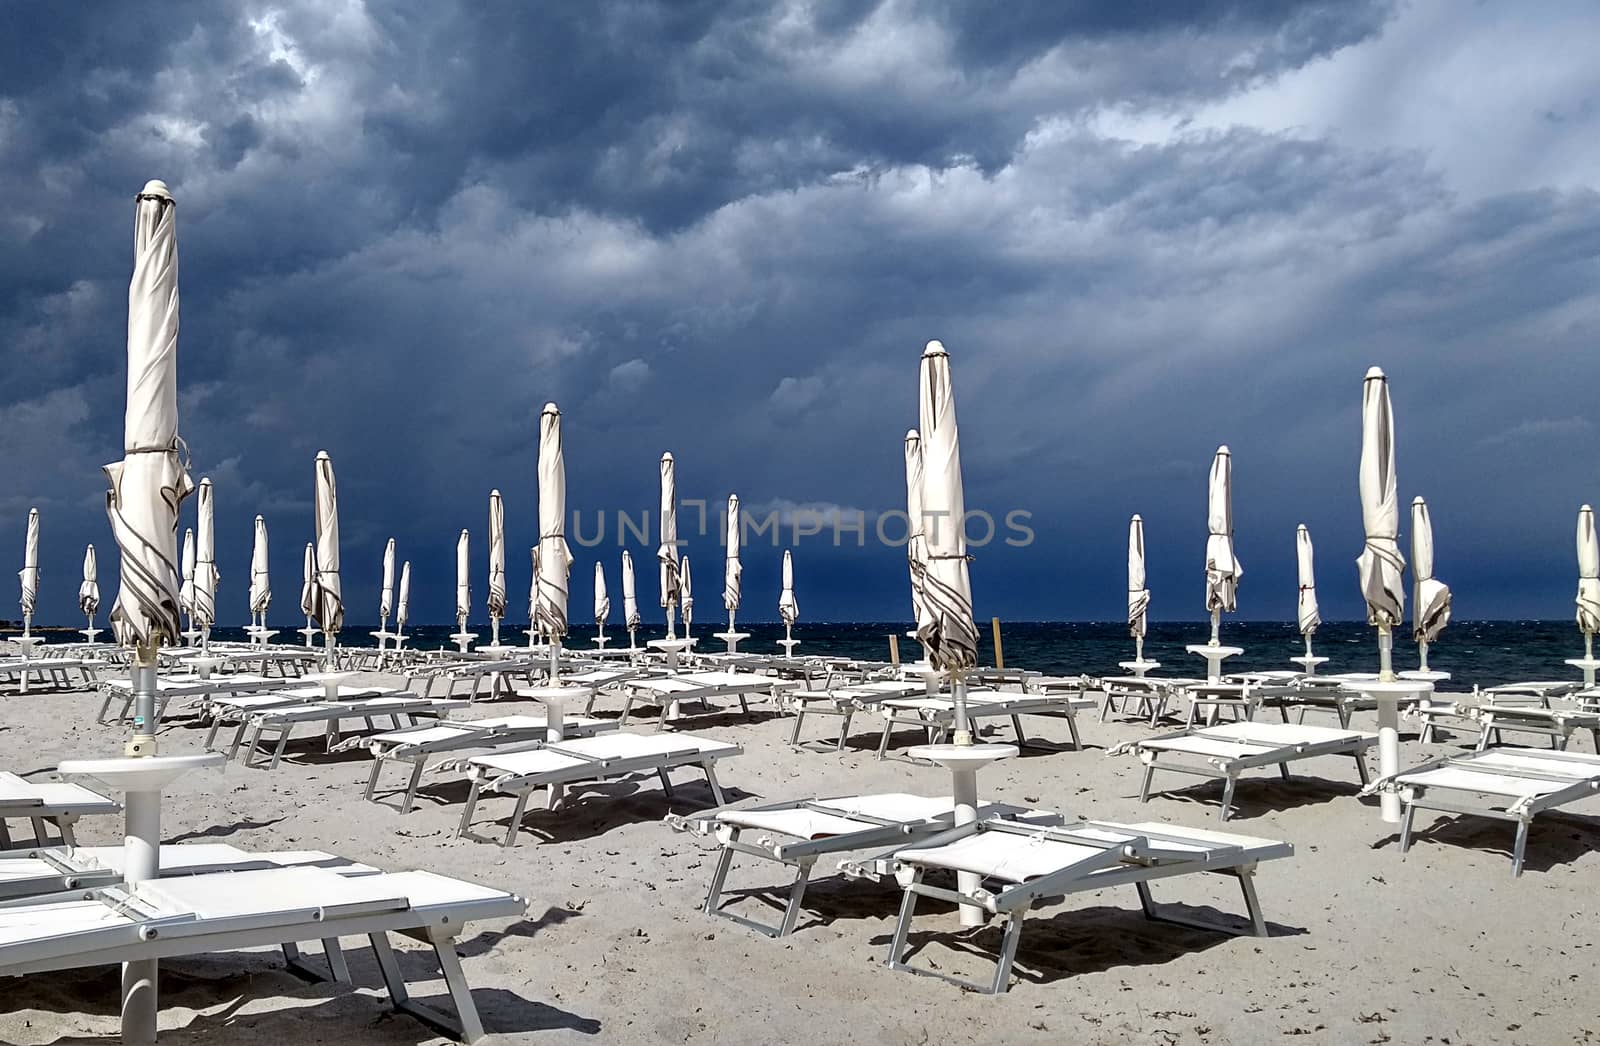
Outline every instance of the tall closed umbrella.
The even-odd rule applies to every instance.
[[[1135,640],[1135,665],[1143,665],[1142,645],[1147,633],[1147,618],[1150,596],[1147,586],[1143,521],[1140,515],[1136,514],[1130,519],[1127,556],[1127,618],[1131,637]]]
[[[551,645],[551,683],[555,683],[560,641],[569,631],[567,612],[572,555],[564,537],[564,519],[566,512],[565,464],[560,411],[554,403],[547,403],[541,412],[538,463],[540,531],[537,616],[539,627]]]
[[[316,567],[315,543],[308,542],[305,546],[303,560],[303,579],[300,603],[301,612],[306,617],[307,625],[301,630],[305,637],[306,646],[310,648],[314,636],[318,630],[313,623],[317,610]]]
[[[1399,681],[1392,667],[1392,629],[1401,624],[1404,603],[1403,576],[1404,562],[1398,543],[1399,517],[1392,408],[1386,378],[1378,367],[1369,369],[1363,383],[1362,442],[1358,480],[1365,537],[1364,548],[1357,561],[1358,575],[1370,622],[1378,629],[1380,669],[1376,683],[1362,686],[1362,692],[1377,702],[1380,776],[1388,779],[1399,772],[1398,703],[1402,696],[1408,697],[1431,691],[1431,683],[1405,684]],[[1398,823],[1401,817],[1400,798],[1392,789],[1381,793],[1382,817],[1388,823]]]
[[[1312,652],[1312,637],[1321,622],[1315,584],[1313,543],[1307,526],[1303,523],[1298,525],[1296,535],[1296,546],[1298,585],[1297,608],[1297,626],[1305,641],[1304,663],[1308,672],[1313,672],[1317,661]]]
[[[1586,504],[1580,508],[1577,524],[1577,554],[1579,578],[1576,600],[1576,622],[1585,639],[1585,655],[1578,665],[1585,674],[1585,687],[1592,687],[1595,681],[1594,636],[1600,629],[1600,540],[1597,535],[1592,507]]]
[[[83,566],[83,579],[80,586],[78,599],[80,610],[88,618],[88,628],[84,631],[90,642],[97,631],[94,627],[94,619],[99,607],[100,599],[97,563],[94,545],[87,545]]]
[[[742,597],[742,565],[740,557],[741,533],[740,503],[737,494],[729,494],[724,523],[724,575],[723,604],[728,616],[728,628],[720,637],[726,642],[730,654],[736,651],[738,641],[745,637],[737,632],[735,621]]]
[[[632,558],[629,550],[623,550],[621,557],[621,572],[625,625],[630,637],[630,648],[637,649],[636,632],[641,623],[641,619],[636,596],[636,582]]]
[[[593,607],[594,619],[597,629],[597,645],[603,648],[605,643],[604,628],[611,611],[611,603],[607,590],[603,566],[600,561],[596,561],[594,573],[594,602]]]
[[[1412,503],[1412,566],[1414,582],[1413,626],[1414,638],[1419,646],[1419,670],[1429,672],[1427,659],[1429,645],[1435,641],[1449,622],[1452,598],[1449,587],[1433,577],[1434,544],[1430,513],[1424,499],[1418,495]]]
[[[316,477],[315,496],[316,526],[316,546],[314,586],[316,612],[314,616],[323,632],[330,670],[337,637],[342,628],[344,610],[341,581],[337,493],[333,465],[327,452],[319,451],[315,464]]]
[[[498,489],[491,491],[489,513],[489,564],[487,608],[491,619],[492,645],[499,647],[499,624],[506,611],[507,597],[505,574],[505,531],[503,501]]]
[[[380,628],[378,636],[380,651],[386,642],[388,620],[393,613],[393,603],[395,580],[396,546],[394,537],[390,537],[386,543],[382,564],[382,581],[380,593]]]
[[[456,558],[455,614],[458,626],[458,635],[465,635],[468,617],[471,609],[470,568],[470,538],[468,529],[462,529],[458,537]]]
[[[1399,518],[1392,408],[1386,378],[1379,367],[1369,369],[1363,384],[1362,441],[1359,471],[1359,487],[1365,538],[1363,550],[1357,561],[1360,586],[1368,612],[1368,620],[1379,632],[1381,678],[1386,681],[1394,679],[1391,654],[1392,630],[1402,622],[1404,601],[1403,574],[1405,563],[1398,544]]]
[[[1222,445],[1215,454],[1208,482],[1208,537],[1206,551],[1206,608],[1211,617],[1211,645],[1219,645],[1220,613],[1236,611],[1237,590],[1243,571],[1233,547],[1233,520],[1231,490],[1232,465],[1230,450]]]
[[[253,625],[265,630],[267,612],[270,606],[271,594],[267,528],[263,516],[257,515],[254,521],[254,538],[252,554],[249,599]]]
[[[193,617],[201,634],[202,649],[208,649],[209,633],[215,623],[215,600],[219,577],[215,561],[214,505],[212,484],[208,478],[202,478],[198,490],[198,517]]]
[[[927,525],[923,615],[918,622],[918,636],[935,668],[959,679],[976,664],[978,635],[974,619],[963,524],[965,511],[957,422],[948,355],[939,341],[929,342],[922,357],[919,406],[924,474],[922,508]],[[966,722],[964,688],[958,691],[957,737],[970,740]]]
[[[677,545],[675,464],[672,453],[666,452],[660,458],[660,512],[659,527],[660,541],[658,548],[660,606],[666,610],[667,640],[675,639],[674,610],[680,599],[679,555]]]
[[[926,525],[923,506],[924,464],[921,436],[915,428],[905,434],[903,444],[907,497],[907,556],[914,626],[924,618],[925,612]]]
[[[127,352],[128,368],[123,460],[107,465],[107,512],[120,554],[120,587],[110,615],[117,642],[133,649],[134,735],[125,752],[143,762],[156,755],[155,708],[157,650],[162,641],[175,644],[180,636],[179,569],[176,529],[180,504],[194,489],[179,454],[177,387],[178,288],[175,204],[164,182],[147,182],[136,203],[133,274],[129,287]],[[58,768],[63,775],[96,774],[104,783],[123,782],[126,826],[123,878],[130,886],[158,877],[161,830],[161,783],[203,762],[192,755],[186,762],[148,760],[148,771],[126,774],[126,760],[63,761]],[[121,1040],[132,1045],[156,1041],[157,960],[141,959],[123,964]]]
[[[685,630],[685,641],[691,640],[690,632],[694,605],[690,557],[686,553],[682,558],[680,566],[680,609]]]
[[[404,629],[409,617],[409,601],[411,572],[409,561],[405,561],[401,567],[398,596],[396,606],[396,623],[395,636],[397,650],[404,639]]]
[[[795,642],[792,636],[792,630],[799,618],[799,609],[794,590],[794,575],[791,551],[786,549],[782,558],[781,589],[778,607],[780,618],[785,627],[786,634],[783,644],[786,649],[786,656],[792,656],[792,647]]]
[[[31,634],[31,621],[36,609],[39,574],[38,560],[39,550],[39,516],[37,508],[30,508],[26,530],[24,566],[19,572],[20,588],[20,603],[24,619],[24,637]]]
[[[196,567],[196,557],[193,528],[185,528],[182,546],[181,586],[179,592],[179,605],[184,614],[188,615],[190,630],[194,629],[194,583]]]
[[[540,563],[540,548],[536,545],[530,548],[531,576],[528,605],[529,625],[527,629],[528,645],[531,650],[536,644],[536,638],[539,634],[539,615],[538,610]]]

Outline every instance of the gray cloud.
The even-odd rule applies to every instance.
[[[970,503],[996,513],[1032,509],[1040,539],[1030,550],[986,550],[974,572],[979,601],[1008,616],[1117,616],[1126,515],[1145,514],[1158,615],[1198,617],[1205,469],[1218,442],[1235,450],[1247,616],[1287,616],[1293,601],[1293,525],[1304,518],[1319,538],[1329,616],[1357,612],[1338,570],[1360,543],[1353,484],[1360,375],[1374,361],[1390,370],[1400,419],[1402,493],[1430,496],[1445,576],[1464,616],[1566,611],[1571,513],[1597,480],[1594,429],[1538,430],[1592,412],[1600,197],[1583,184],[1464,198],[1426,153],[1265,127],[1184,120],[1384,44],[1392,16],[1385,4],[1046,5],[973,20],[963,4],[669,5],[633,1],[572,14],[544,6],[293,4],[176,7],[163,35],[118,19],[55,16],[30,31],[40,46],[0,73],[0,153],[16,191],[0,218],[0,443],[14,479],[0,505],[0,557],[19,544],[27,504],[51,504],[45,539],[54,577],[71,576],[86,539],[106,547],[97,466],[118,456],[131,193],[150,176],[167,177],[179,199],[184,435],[217,487],[224,573],[245,576],[253,514],[267,514],[280,574],[299,562],[316,450],[334,454],[356,605],[390,533],[414,561],[419,615],[448,617],[454,532],[482,528],[487,490],[503,490],[512,545],[533,541],[537,410],[561,403],[574,507],[653,508],[656,457],[673,449],[683,497],[773,505],[856,505],[880,513],[903,497],[899,437],[915,420],[915,369],[922,342],[939,336],[954,354]],[[903,614],[901,557],[807,552],[807,606],[830,616]],[[1474,603],[1470,573],[1515,531],[1533,572],[1509,605]],[[41,593],[49,617],[70,617],[65,584]],[[776,590],[776,562],[758,561],[749,584]],[[1154,120],[1172,129],[1152,138],[1118,130]],[[1551,456],[1533,436],[1565,439],[1572,456]]]

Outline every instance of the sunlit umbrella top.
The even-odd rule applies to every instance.
[[[658,548],[660,606],[676,605],[680,599],[677,537],[675,463],[670,451],[660,458],[660,541]]]
[[[257,515],[254,522],[254,543],[253,543],[249,599],[251,614],[265,614],[270,606],[271,595],[267,528],[263,516]]]
[[[37,508],[32,508],[29,512],[26,531],[24,565],[19,574],[21,596],[20,602],[23,613],[30,617],[35,613],[39,575],[38,559],[39,553],[39,516]]]
[[[724,586],[723,599],[724,609],[730,613],[738,610],[741,601],[742,567],[740,556],[741,527],[739,501],[737,494],[731,494],[728,499],[724,542],[725,554]]]
[[[100,596],[99,592],[97,563],[94,545],[87,545],[83,567],[83,578],[79,592],[79,601],[80,611],[92,617],[98,611]]]
[[[1435,642],[1449,621],[1452,598],[1449,587],[1433,577],[1434,541],[1430,514],[1424,499],[1418,495],[1412,503],[1412,566],[1415,588],[1415,597],[1413,609],[1414,637],[1419,642]]]
[[[1127,559],[1127,619],[1131,636],[1139,640],[1147,635],[1147,616],[1151,593],[1146,586],[1146,571],[1143,519],[1136,513],[1130,520]]]
[[[1577,553],[1579,573],[1579,583],[1576,601],[1577,611],[1576,620],[1581,631],[1591,634],[1600,633],[1600,539],[1597,535],[1594,513],[1587,503],[1580,508],[1577,526]]]
[[[903,445],[907,500],[907,554],[913,621],[920,621],[925,617],[924,598],[926,544],[924,534],[923,497],[924,467],[921,437],[915,428],[905,434]]]
[[[316,571],[314,579],[317,611],[312,615],[325,633],[338,633],[342,627],[344,611],[340,573],[340,551],[337,494],[334,471],[329,455],[324,451],[317,454],[315,499],[316,517]]]
[[[557,640],[566,635],[569,629],[568,608],[572,555],[565,539],[566,493],[564,447],[560,412],[555,403],[547,403],[541,412],[538,463],[539,498],[538,513],[540,526],[537,627],[548,639]]]
[[[1238,585],[1243,573],[1242,566],[1234,552],[1231,483],[1232,472],[1231,454],[1227,446],[1220,446],[1215,454],[1208,482],[1208,537],[1206,549],[1206,609],[1208,613],[1219,611],[1232,613],[1236,610]]]
[[[975,623],[963,525],[965,514],[958,430],[948,354],[939,341],[929,341],[921,358],[919,413],[924,475],[922,505],[925,521],[926,560],[924,578],[924,616],[919,620],[917,634],[934,666],[946,671],[960,671],[976,665],[978,636]]]
[[[1385,376],[1380,368],[1370,368],[1363,382],[1362,441],[1359,471],[1359,485],[1365,542],[1357,563],[1361,590],[1368,609],[1368,623],[1382,627],[1395,627],[1401,623],[1404,603],[1403,579],[1404,561],[1398,544],[1399,517],[1392,408]]]
[[[489,572],[487,608],[490,616],[494,618],[504,617],[507,605],[504,508],[501,493],[497,489],[490,492],[489,523]]]
[[[1298,584],[1297,613],[1297,622],[1300,633],[1308,636],[1314,633],[1321,623],[1315,584],[1313,543],[1308,528],[1303,523],[1297,527],[1296,540]]]

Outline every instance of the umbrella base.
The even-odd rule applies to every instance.
[[[1221,666],[1224,659],[1244,653],[1243,648],[1206,644],[1196,644],[1185,647],[1187,652],[1204,658],[1207,663],[1207,681],[1213,683],[1221,681]]]
[[[737,647],[738,643],[749,638],[751,634],[733,631],[714,634],[714,638],[721,640],[727,645],[727,653],[731,654],[737,652]]]
[[[1434,683],[1424,680],[1401,679],[1393,682],[1370,681],[1364,680],[1349,684],[1377,704],[1378,726],[1379,778],[1392,777],[1400,772],[1398,729],[1398,710],[1401,700],[1415,700],[1434,691]],[[1399,793],[1386,789],[1380,796],[1382,817],[1385,822],[1397,824],[1401,821],[1402,805]]]
[[[1580,669],[1583,674],[1584,687],[1589,688],[1596,686],[1596,670],[1600,668],[1600,659],[1590,658],[1566,659],[1564,664]]]
[[[1157,661],[1150,661],[1140,660],[1119,662],[1118,667],[1133,674],[1136,678],[1142,678],[1148,672],[1161,667],[1161,663]]]
[[[1317,667],[1327,662],[1329,658],[1322,656],[1312,656],[1302,655],[1289,658],[1290,662],[1301,666],[1303,673],[1307,676],[1313,676]]]
[[[978,804],[976,779],[977,771],[993,762],[1017,756],[1020,750],[1017,746],[1005,744],[939,744],[914,747],[907,752],[910,758],[931,760],[951,771],[954,805],[954,823],[957,827],[976,822]],[[962,926],[983,926],[987,921],[987,914],[977,906],[963,905],[959,911]],[[974,893],[983,884],[978,873],[958,873],[958,882],[963,893]]]
[[[449,635],[449,639],[457,644],[460,653],[465,654],[469,652],[471,645],[477,638],[479,634],[460,632]]]

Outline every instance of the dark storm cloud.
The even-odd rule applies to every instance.
[[[659,452],[676,453],[682,496],[719,503],[733,489],[761,510],[893,509],[903,494],[899,438],[915,420],[914,373],[921,343],[940,336],[954,353],[971,503],[1034,511],[1037,545],[982,551],[974,573],[981,611],[1033,617],[1118,615],[1126,515],[1146,515],[1158,616],[1198,617],[1205,471],[1217,442],[1235,450],[1247,616],[1285,616],[1293,603],[1292,526],[1303,517],[1318,535],[1328,616],[1358,609],[1344,573],[1360,542],[1353,483],[1360,374],[1377,361],[1395,377],[1403,490],[1433,499],[1442,577],[1455,581],[1466,616],[1501,613],[1503,604],[1473,603],[1469,572],[1511,526],[1541,575],[1511,594],[1516,606],[1565,614],[1565,549],[1577,490],[1594,483],[1593,380],[1567,381],[1593,344],[1600,208],[1592,192],[1572,188],[1462,201],[1422,154],[1351,150],[1335,140],[1233,128],[1138,145],[1096,128],[1105,113],[1176,114],[1266,83],[1384,31],[1392,12],[1380,4],[638,4],[193,5],[153,21],[46,12],[0,65],[0,155],[16,192],[0,215],[0,458],[0,563],[35,503],[45,514],[45,618],[68,619],[84,540],[108,552],[97,466],[118,456],[132,193],[149,177],[166,177],[180,201],[183,433],[217,490],[224,606],[242,620],[252,515],[263,512],[273,532],[278,618],[292,618],[300,545],[310,534],[311,457],[327,447],[338,469],[352,606],[365,606],[385,536],[415,561],[417,618],[448,617],[456,530],[482,535],[489,488],[505,492],[510,552],[533,541],[536,415],[547,399],[564,407],[570,504],[583,510],[652,508]],[[902,614],[903,566],[896,551],[835,551],[812,538],[797,555],[807,613],[842,617]],[[778,552],[767,543],[748,557],[749,617],[773,616]],[[573,607],[587,606],[589,554],[580,552]],[[526,556],[510,555],[513,593],[526,582]]]

